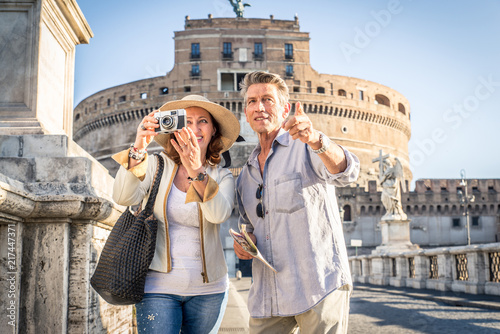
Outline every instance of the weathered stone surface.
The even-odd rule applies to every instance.
[[[19,332],[24,333],[33,333],[37,332],[50,333],[57,333],[66,332],[68,297],[67,287],[68,283],[69,243],[69,223],[60,221],[49,224],[25,224],[23,230],[21,284],[21,306]]]
[[[0,80],[0,135],[46,134],[65,134],[72,137],[72,114],[74,75],[74,55],[75,45],[88,42],[92,33],[75,0],[65,1],[59,0],[4,1],[0,3],[0,29],[3,47],[0,62],[2,70],[2,80]]]
[[[132,308],[108,305],[93,291],[89,283],[98,257],[111,227],[123,209],[110,201],[109,186],[112,180],[108,173],[99,168],[92,168],[96,161],[83,158],[68,158],[18,159],[38,169],[50,170],[42,175],[49,176],[51,165],[45,161],[54,159],[58,162],[63,161],[69,166],[74,166],[84,177],[75,179],[76,183],[35,182],[26,184],[0,174],[0,230],[3,236],[8,236],[9,228],[15,229],[17,240],[14,247],[17,267],[12,270],[15,280],[13,285],[15,294],[12,299],[1,299],[2,308],[9,306],[10,300],[15,302],[13,313],[17,332],[22,333],[81,333],[132,332]],[[9,252],[1,251],[2,258],[1,273],[2,277],[9,277]],[[94,176],[108,184],[98,185],[92,178]],[[8,326],[8,318],[1,318],[0,326]],[[6,281],[0,285],[8,289],[11,284]],[[97,192],[107,198],[96,196]]]
[[[481,294],[500,295],[500,282],[496,281],[494,275],[498,275],[498,267],[488,261],[490,254],[498,254],[500,250],[500,243],[492,243],[488,244],[443,248],[422,249],[403,253],[398,252],[383,254],[353,256],[349,258],[352,275],[354,282],[388,285],[418,289],[424,288],[445,291],[462,292],[472,294]],[[431,257],[437,256],[437,267],[433,269],[438,275],[431,275]],[[392,269],[395,262],[396,270]],[[458,267],[459,259],[462,264]]]

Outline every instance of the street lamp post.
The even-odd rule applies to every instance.
[[[473,195],[468,195],[467,183],[466,174],[464,169],[462,169],[460,173],[461,175],[461,181],[460,186],[464,187],[464,192],[461,191],[463,190],[458,190],[458,194],[460,203],[464,206],[464,214],[466,217],[467,241],[467,245],[471,245],[470,234],[469,210],[468,207],[469,203],[471,203],[475,201],[475,196]]]

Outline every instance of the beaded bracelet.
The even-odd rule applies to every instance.
[[[135,146],[134,148],[134,144],[131,144],[130,146],[131,150],[132,150],[137,153],[142,154],[143,154],[147,153],[147,149],[142,150],[138,149]]]
[[[147,151],[148,150],[140,150],[134,147],[132,143],[129,153],[129,157],[135,160],[141,160],[144,158]]]

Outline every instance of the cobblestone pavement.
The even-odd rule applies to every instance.
[[[361,333],[365,334],[380,333],[388,334],[417,333],[469,333],[473,334],[494,333],[500,333],[500,311],[489,309],[450,305],[436,301],[414,298],[410,296],[386,292],[379,289],[355,289],[351,298],[351,305],[348,334],[354,334]]]
[[[419,334],[428,333],[445,334],[449,333],[486,334],[500,333],[500,297],[495,296],[473,295],[417,289],[409,289],[356,283],[351,298],[351,303],[348,334]],[[241,280],[231,279],[228,305],[219,333],[235,332],[240,333],[248,333],[248,316],[247,304],[248,292],[251,282],[249,277]],[[481,306],[479,307],[463,306],[472,304]]]

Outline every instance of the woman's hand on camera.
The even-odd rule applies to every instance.
[[[136,139],[134,145],[134,147],[138,149],[143,150],[152,142],[154,135],[155,137],[158,133],[154,130],[159,127],[158,120],[153,116],[159,110],[156,110],[144,117],[144,118],[139,125],[137,129]]]
[[[181,131],[177,132],[173,132],[178,142],[172,139],[171,142],[174,148],[178,153],[180,157],[182,163],[187,170],[190,175],[190,172],[196,172],[200,170],[203,166],[200,147],[198,143],[197,138],[193,131],[189,128],[184,127]]]

